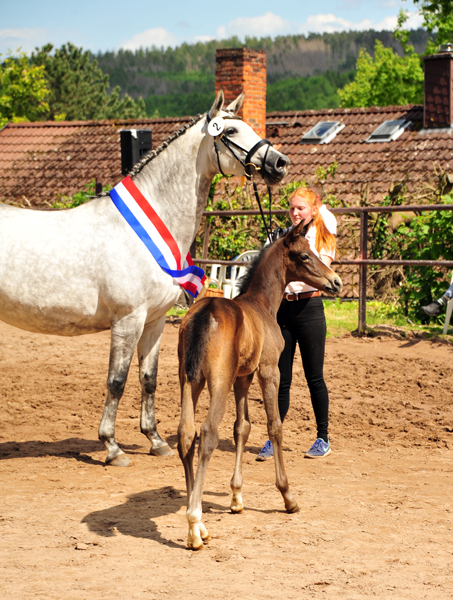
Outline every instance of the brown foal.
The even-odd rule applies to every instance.
[[[307,228],[302,223],[295,227],[284,237],[262,251],[243,278],[239,295],[232,300],[221,298],[205,298],[194,304],[183,320],[180,328],[178,349],[181,396],[181,418],[178,430],[178,451],[184,466],[188,501],[187,515],[189,526],[188,547],[197,551],[210,536],[202,522],[202,494],[209,460],[218,442],[218,429],[225,412],[228,393],[234,385],[237,416],[234,426],[236,453],[235,470],[231,481],[232,499],[230,509],[234,514],[243,511],[242,493],[242,455],[251,429],[247,404],[248,391],[256,371],[262,392],[267,419],[269,438],[273,444],[277,487],[282,494],[287,512],[294,513],[299,507],[291,495],[283,461],[282,444],[282,426],[278,410],[277,397],[279,382],[278,360],[285,344],[275,317],[282,299],[285,286],[292,281],[302,281],[330,294],[339,293],[343,287],[340,278],[311,251],[305,236]],[[210,405],[207,416],[200,430],[198,465],[194,479],[193,462],[197,435],[195,428],[195,408],[206,381],[210,396]]]

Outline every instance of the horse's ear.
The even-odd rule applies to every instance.
[[[224,97],[223,90],[220,90],[215,99],[214,103],[211,108],[209,112],[209,116],[211,120],[212,119],[216,117],[222,109],[224,104]]]
[[[229,104],[229,106],[225,109],[229,112],[235,114],[233,115],[237,115],[237,114],[241,108],[244,100],[245,94],[243,91],[233,102]]]
[[[292,228],[285,237],[284,246],[288,247],[295,242],[297,238],[301,236],[305,237],[309,227],[312,223],[312,219],[309,223],[305,224],[301,221],[298,225]]]

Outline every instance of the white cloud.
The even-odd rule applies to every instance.
[[[0,51],[2,54],[7,52],[10,50],[14,55],[19,48],[26,53],[32,50],[37,46],[45,44],[49,38],[49,32],[42,28],[23,28],[21,29],[6,29],[0,30]]]
[[[140,48],[145,48],[155,46],[159,48],[162,47],[175,46],[181,43],[181,40],[177,37],[163,28],[151,28],[143,32],[136,34],[129,40],[121,44],[122,49],[134,51]]]
[[[215,39],[214,37],[206,35],[202,35],[198,36],[195,36],[193,39],[194,42],[199,42],[203,43],[211,41]]]
[[[299,26],[299,33],[318,33],[354,30],[359,31],[373,29],[377,31],[388,30],[392,31],[396,28],[397,22],[397,15],[385,17],[381,22],[376,22],[369,19],[364,19],[357,22],[347,20],[330,13],[328,14],[319,14],[310,16],[306,21]],[[422,25],[422,18],[417,12],[409,13],[409,18],[405,25],[406,29],[416,29]]]
[[[294,28],[291,22],[269,11],[265,14],[260,16],[249,18],[239,18],[232,21],[225,26],[221,26],[217,28],[217,38],[222,39],[237,36],[241,38],[250,37],[257,37],[274,36],[291,32]]]

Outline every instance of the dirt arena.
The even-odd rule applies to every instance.
[[[177,455],[166,459],[148,456],[149,444],[139,431],[139,390],[136,360],[117,417],[117,439],[134,463],[128,468],[104,467],[105,450],[96,437],[104,399],[110,333],[68,339],[30,334],[0,323],[0,464],[2,484],[0,494],[0,597],[6,600],[153,599],[303,599],[307,598],[445,600],[453,598],[453,346],[437,341],[345,337],[327,341],[326,380],[330,391],[332,455],[322,460],[305,460],[303,454],[315,439],[314,420],[298,358],[291,409],[284,427],[284,452],[290,484],[302,510],[288,516],[274,484],[274,462],[257,463],[254,457],[266,438],[264,410],[255,383],[250,396],[252,430],[244,458],[244,512],[240,515],[229,514],[229,481],[233,472],[234,448],[232,443],[233,401],[222,424],[219,445],[210,463],[204,497],[205,523],[213,539],[197,554],[186,549],[185,488],[183,468]],[[156,409],[161,434],[175,450],[179,412],[176,350],[178,325],[167,323],[161,350]],[[207,395],[203,395],[198,413],[200,419],[207,408]]]

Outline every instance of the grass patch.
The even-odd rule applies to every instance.
[[[433,320],[433,325],[422,325],[412,322],[398,311],[398,308],[392,305],[377,301],[368,301],[366,311],[366,326],[372,328],[378,326],[386,326],[402,328],[406,331],[413,332],[424,333],[426,337],[436,337],[442,335],[444,319],[441,325],[436,324]],[[337,337],[357,330],[358,324],[358,301],[349,301],[345,302],[338,299],[331,300],[327,299],[323,299],[327,325],[327,338]],[[188,310],[174,307],[167,312],[167,317],[183,317]],[[453,322],[449,328],[450,336],[453,332]]]
[[[371,328],[385,325],[393,327],[403,328],[408,331],[423,333],[428,337],[442,336],[443,326],[435,323],[423,325],[415,323],[402,314],[396,306],[377,301],[368,301],[366,307],[366,325]],[[327,337],[337,337],[356,330],[358,326],[358,301],[353,301],[343,302],[338,299],[332,300],[323,299],[327,325]],[[453,331],[451,325],[449,331]]]

